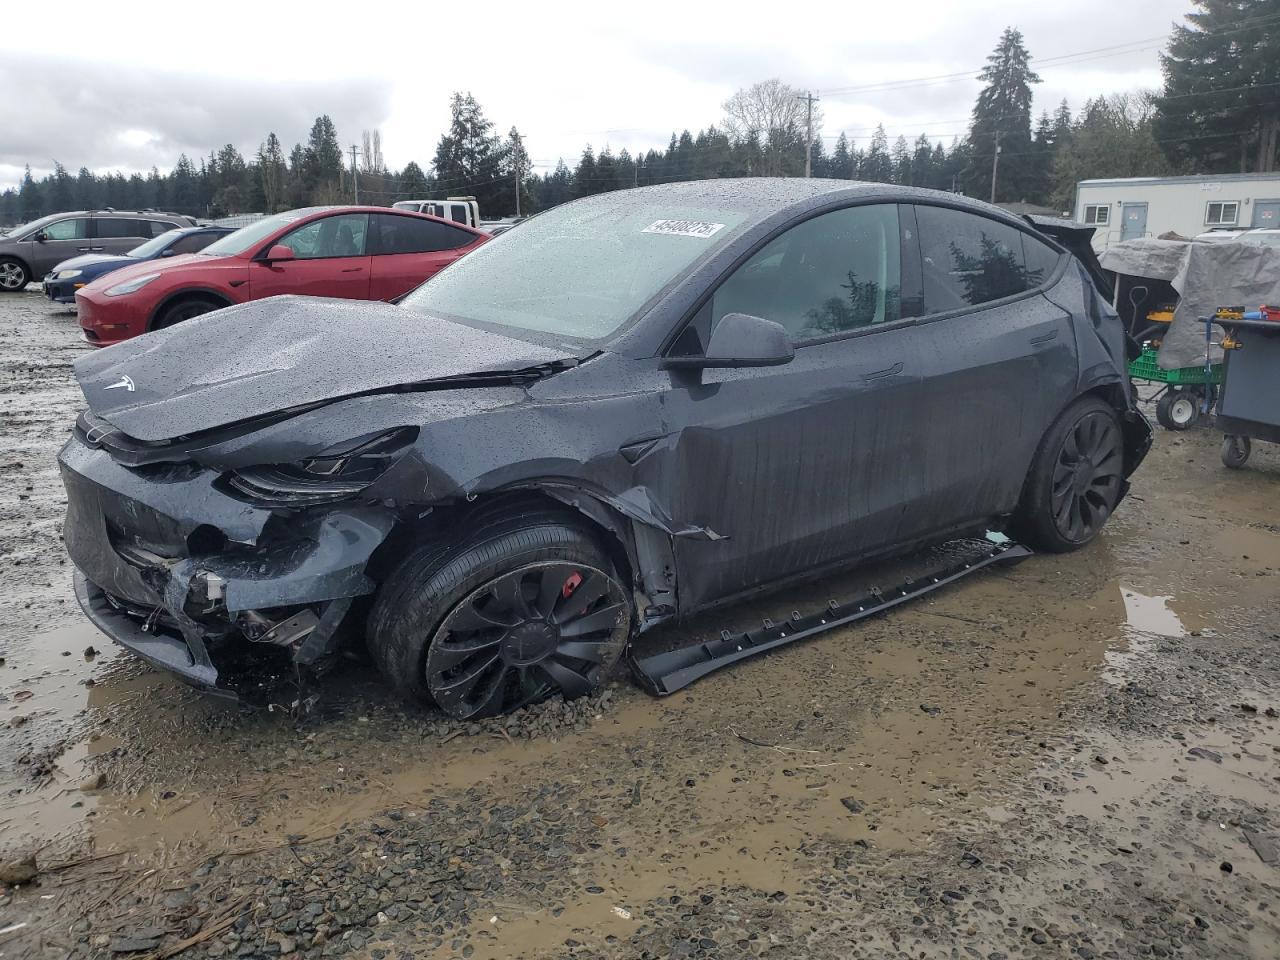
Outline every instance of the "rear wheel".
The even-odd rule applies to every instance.
[[[1084,546],[1097,535],[1120,499],[1123,480],[1123,437],[1115,411],[1101,399],[1089,397],[1072,404],[1047,431],[1035,455],[1016,519],[1017,532],[1035,548],[1053,552],[1067,552]]]
[[[24,289],[30,281],[30,275],[28,270],[22,262],[11,258],[0,258],[0,292],[18,292]]]
[[[152,326],[153,330],[163,329],[200,315],[219,309],[223,305],[204,298],[186,298],[170,305],[161,312]]]
[[[369,646],[384,673],[400,691],[419,698],[431,697],[447,714],[463,719],[499,715],[560,692],[568,700],[600,689],[625,648],[633,617],[628,592],[605,551],[578,525],[555,516],[504,520],[453,548],[427,547],[408,557],[382,586],[369,617]]]
[[[1199,417],[1200,395],[1194,392],[1169,390],[1158,401],[1156,411],[1157,421],[1166,428],[1172,430],[1186,430],[1194,424]]]

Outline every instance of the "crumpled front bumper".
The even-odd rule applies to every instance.
[[[72,577],[75,595],[82,609],[91,622],[114,641],[154,666],[172,673],[193,686],[216,693],[227,693],[215,687],[218,675],[203,642],[195,649],[179,634],[171,633],[163,626],[148,626],[149,621],[130,614],[111,599],[105,591],[89,580],[77,569]]]
[[[329,644],[353,598],[373,592],[377,585],[365,574],[369,559],[394,526],[394,512],[380,505],[348,503],[296,511],[257,507],[221,491],[217,472],[192,465],[164,465],[160,468],[130,469],[114,461],[108,452],[73,437],[58,456],[68,500],[64,542],[76,569],[76,596],[87,616],[108,636],[149,662],[203,689],[214,689],[219,675],[209,652],[240,633],[245,614],[259,622],[282,624],[295,614],[304,614],[309,628],[289,644],[297,662],[307,663],[332,650]]]

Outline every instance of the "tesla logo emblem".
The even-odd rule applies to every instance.
[[[122,388],[129,392],[135,392],[135,384],[129,376],[125,375],[118,381],[103,388],[107,390]]]

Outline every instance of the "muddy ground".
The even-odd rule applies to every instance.
[[[0,790],[0,867],[35,852],[35,879],[0,891],[0,957],[347,956],[378,958],[917,957],[1277,957],[1280,945],[1280,450],[1260,444],[1245,471],[1224,470],[1211,431],[1161,432],[1127,499],[1099,541],[1080,553],[982,573],[912,607],[719,674],[665,701],[648,698],[624,678],[595,700],[545,705],[504,721],[465,725],[392,701],[360,658],[300,687],[283,664],[266,680],[240,676],[247,700],[237,707],[209,700],[120,654],[77,615],[60,538],[63,505],[53,457],[80,402],[68,365],[81,352],[74,317],[32,291],[0,300]],[[646,648],[674,645],[903,574],[902,563],[763,601],[647,639]]]

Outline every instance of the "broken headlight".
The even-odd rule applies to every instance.
[[[313,457],[290,463],[252,466],[234,470],[228,477],[229,486],[254,500],[276,503],[302,504],[334,500],[358,494],[382,475],[418,437],[418,427],[404,427],[384,432],[369,434],[330,447]]]

